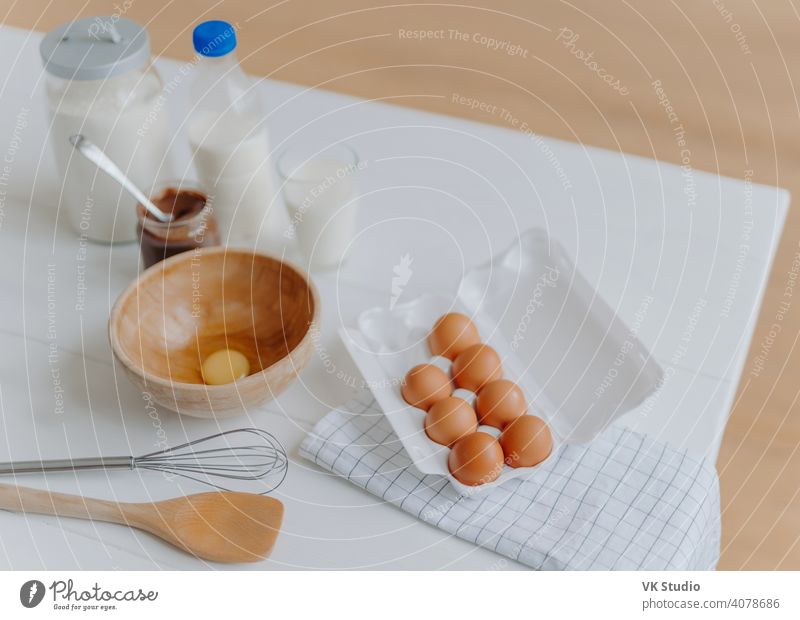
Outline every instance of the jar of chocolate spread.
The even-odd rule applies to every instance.
[[[195,189],[186,187],[179,182],[170,182],[156,188],[151,200],[162,211],[173,214],[173,221],[166,223],[160,222],[147,213],[141,204],[137,205],[138,224],[137,231],[144,267],[148,268],[158,262],[176,254],[198,248],[220,244],[220,235],[217,223],[205,193]]]

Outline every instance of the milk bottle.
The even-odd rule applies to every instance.
[[[194,47],[200,58],[195,79],[191,88],[192,106],[188,123],[188,134],[193,153],[193,159],[200,183],[208,195],[219,224],[223,243],[251,245],[275,236],[275,218],[277,209],[273,204],[269,141],[264,119],[265,115],[256,87],[240,68],[235,54],[236,36],[234,27],[225,21],[207,21],[196,27],[193,34]]]

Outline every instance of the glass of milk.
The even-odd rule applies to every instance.
[[[278,158],[277,167],[281,183],[282,194],[288,210],[290,222],[284,233],[284,237],[296,239],[311,268],[320,269],[334,268],[341,263],[355,234],[357,203],[356,175],[363,167],[355,150],[347,144],[339,142],[334,144],[311,146],[293,146],[285,150]]]

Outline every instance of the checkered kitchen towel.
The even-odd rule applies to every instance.
[[[484,494],[462,497],[443,477],[419,473],[368,390],[349,404],[330,413],[315,426],[300,448],[303,457],[349,480],[428,523],[537,569],[604,570],[707,570],[716,567],[720,544],[720,513],[718,477],[712,465],[636,432],[613,426],[590,444],[566,446],[528,477],[514,479]]]

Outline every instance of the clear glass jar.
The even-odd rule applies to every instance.
[[[74,153],[68,138],[78,132],[96,144],[144,191],[150,191],[158,181],[171,175],[168,159],[168,128],[162,81],[151,64],[147,34],[138,24],[121,18],[112,23],[110,18],[88,18],[57,28],[45,37],[40,51],[47,71],[46,90],[52,122],[50,136],[61,177],[60,205],[77,231],[90,240],[109,243],[135,240],[137,219],[134,200],[112,179],[97,169],[95,165]]]
[[[141,204],[136,204],[137,224],[137,236],[139,240],[143,265],[147,268],[171,256],[198,248],[216,245],[221,243],[219,228],[211,206],[204,192],[182,181],[167,181],[156,187],[151,196],[151,201],[164,212],[173,213],[175,220],[167,223],[160,222],[150,216]]]

